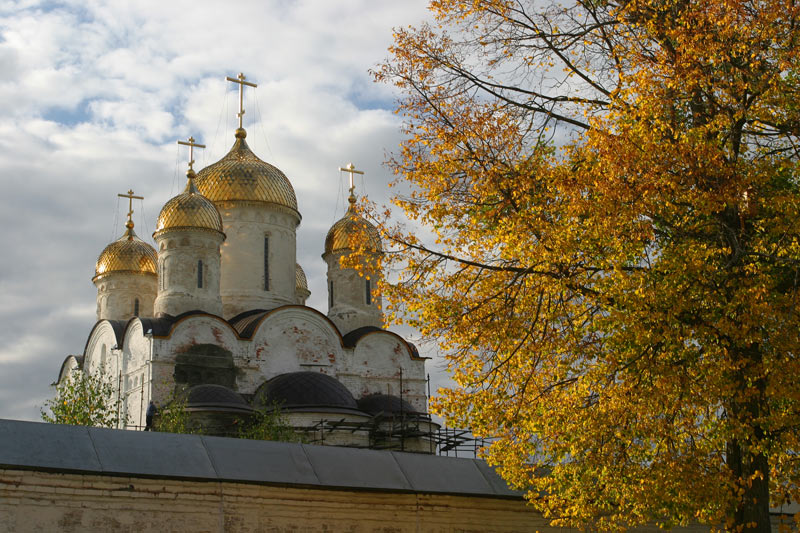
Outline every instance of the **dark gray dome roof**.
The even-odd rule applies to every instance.
[[[357,401],[358,408],[373,415],[382,413],[387,414],[422,414],[406,401],[396,396],[378,393],[365,396]]]
[[[231,409],[236,410],[251,410],[246,401],[239,394],[228,388],[220,385],[212,384],[203,384],[194,386],[187,391],[186,396],[188,409],[199,410]]]
[[[255,393],[254,402],[256,406],[270,406],[277,403],[281,408],[316,407],[331,407],[357,409],[357,404],[352,395],[344,385],[334,378],[318,372],[303,371],[279,375],[262,384]]]

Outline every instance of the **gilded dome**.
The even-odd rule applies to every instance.
[[[308,287],[307,280],[306,276],[301,266],[296,263],[295,273],[296,275],[296,290],[308,291]]]
[[[382,252],[382,243],[380,234],[376,227],[359,215],[355,209],[355,197],[351,195],[349,199],[350,205],[347,212],[343,218],[334,223],[328,232],[325,241],[325,254],[351,249],[353,243],[363,243],[368,251]]]
[[[297,201],[293,187],[284,173],[277,168],[259,159],[250,149],[245,141],[246,131],[240,127],[236,132],[236,140],[230,151],[223,158],[201,170],[197,176],[197,187],[202,194],[213,202],[235,201],[269,203],[280,205],[297,212]]]
[[[188,182],[184,191],[167,202],[162,208],[157,220],[156,233],[170,229],[181,228],[199,228],[222,232],[222,222],[219,212],[211,201],[200,193],[194,184],[195,173],[190,169],[187,174]]]
[[[126,230],[122,237],[106,246],[97,259],[93,282],[105,275],[112,273],[131,273],[156,275],[157,256],[154,248],[137,237],[133,229],[134,223],[129,219],[126,225]]]

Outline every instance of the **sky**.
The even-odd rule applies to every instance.
[[[328,228],[345,213],[347,176],[337,170],[351,161],[366,174],[356,178],[356,191],[381,205],[389,199],[388,183],[394,178],[383,163],[401,141],[400,118],[393,113],[398,96],[390,86],[374,83],[368,71],[387,57],[393,29],[430,19],[425,0],[268,0],[225,2],[79,0],[62,2],[0,2],[0,206],[0,417],[38,421],[40,406],[55,393],[51,386],[67,354],[81,354],[96,317],[96,290],[91,281],[98,254],[122,233],[128,202],[116,196],[131,189],[145,198],[133,204],[137,235],[150,243],[160,206],[183,189],[188,152],[175,142],[192,136],[208,148],[194,152],[197,170],[221,158],[233,143],[238,111],[238,88],[224,78],[242,73],[259,87],[245,90],[244,123],[250,148],[264,160],[280,168],[293,183],[303,219],[298,231],[298,260],[309,278],[310,305],[326,313],[325,265],[320,256]],[[438,359],[427,362],[435,386],[444,379]]]

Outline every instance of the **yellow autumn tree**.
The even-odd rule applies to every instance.
[[[800,233],[798,32],[800,5],[793,0],[579,0],[565,5],[523,0],[433,0],[434,24],[396,31],[390,59],[375,72],[376,78],[399,87],[407,137],[391,163],[398,176],[397,204],[413,222],[407,229],[383,220],[384,235],[393,246],[381,260],[400,275],[381,287],[391,314],[437,339],[459,388],[442,391],[433,406],[450,424],[470,427],[477,435],[496,438],[486,455],[512,485],[526,489],[530,503],[558,525],[621,529],[649,522],[665,526],[698,522],[749,531],[770,531],[769,506],[800,499],[800,313]]]

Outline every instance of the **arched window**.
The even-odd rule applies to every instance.
[[[133,315],[137,317],[139,316],[139,311],[140,305],[139,300],[137,297],[134,302],[134,308]]]
[[[366,305],[372,305],[371,286],[370,279],[366,279],[365,281],[366,295]]]
[[[203,264],[202,260],[198,260],[197,271],[198,272],[197,285],[198,288],[203,288]]]
[[[334,297],[334,285],[333,281],[329,281],[329,309],[333,307]]]

